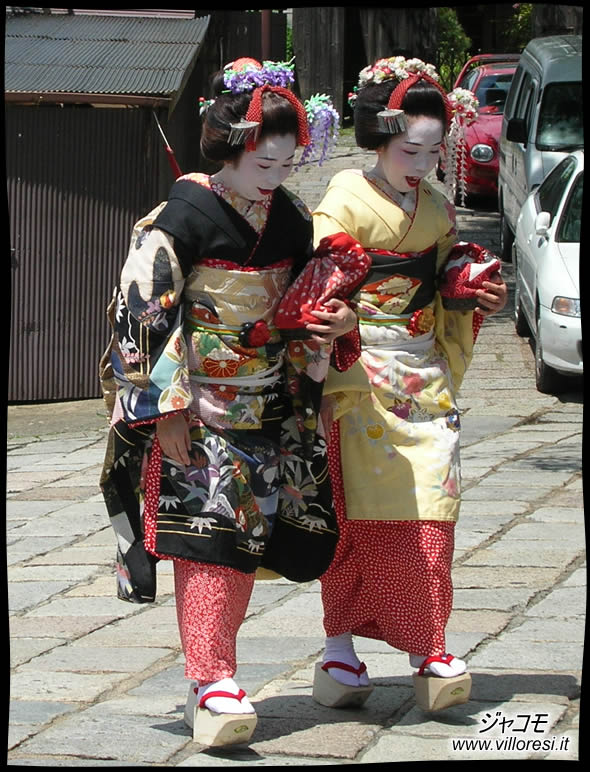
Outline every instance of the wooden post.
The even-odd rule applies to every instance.
[[[261,10],[261,42],[262,60],[269,60],[271,57],[271,9]]]

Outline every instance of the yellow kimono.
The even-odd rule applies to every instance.
[[[444,196],[423,180],[410,203],[383,182],[362,171],[346,170],[335,175],[314,215],[314,239],[317,244],[323,237],[343,230],[359,241],[372,258],[374,269],[356,295],[362,356],[347,372],[330,371],[324,394],[331,404],[340,432],[340,455],[347,519],[352,520],[434,520],[454,522],[458,518],[460,500],[459,417],[455,397],[473,353],[473,311],[445,311],[436,287],[437,277],[457,239],[453,209]]]

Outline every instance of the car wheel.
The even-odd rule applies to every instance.
[[[537,328],[537,335],[535,345],[535,377],[537,390],[542,393],[551,394],[556,394],[564,390],[565,386],[563,376],[544,362],[543,356],[542,339],[539,328]]]
[[[512,256],[512,245],[514,241],[514,236],[506,220],[503,209],[500,203],[500,256],[503,261],[507,262],[511,262]]]
[[[531,332],[530,327],[522,309],[522,303],[518,283],[517,270],[515,265],[515,283],[514,306],[514,320],[515,330],[518,336],[523,337],[531,337]]]

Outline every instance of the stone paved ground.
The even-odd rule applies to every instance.
[[[11,664],[8,766],[274,766],[362,764],[397,761],[538,759],[571,761],[578,758],[579,707],[585,618],[586,569],[582,474],[582,384],[573,381],[571,391],[558,397],[536,392],[531,344],[514,334],[510,307],[484,324],[470,371],[461,390],[464,502],[458,528],[454,569],[455,597],[449,628],[449,650],[467,660],[474,680],[471,702],[436,715],[426,715],[415,706],[407,657],[379,642],[359,638],[356,644],[377,688],[363,709],[339,711],[317,706],[311,699],[312,673],[323,647],[319,583],[297,585],[282,579],[257,583],[239,639],[237,680],[251,695],[260,719],[251,746],[210,752],[195,746],[181,719],[186,690],[176,623],[170,565],[165,560],[158,566],[160,589],[156,604],[135,607],[114,598],[114,541],[97,484],[105,443],[105,416],[101,401],[8,407],[7,503],[8,583]],[[320,170],[304,169],[290,180],[312,208],[329,178],[341,167],[368,164],[368,158],[342,143],[336,157]],[[460,237],[498,249],[498,215],[481,201],[476,209],[459,209]],[[512,286],[511,265],[504,265],[506,280]]]

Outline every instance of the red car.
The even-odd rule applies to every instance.
[[[470,58],[465,64],[455,82],[454,88],[460,87],[474,92],[479,102],[478,119],[465,129],[466,143],[466,195],[474,194],[497,197],[498,159],[498,143],[500,135],[504,105],[509,88],[520,57],[520,54],[482,54]],[[444,147],[438,169],[439,180],[443,178],[445,167]]]

